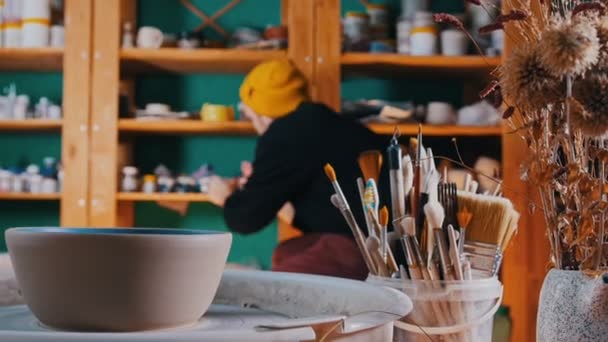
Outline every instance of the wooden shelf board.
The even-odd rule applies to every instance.
[[[459,136],[502,136],[502,128],[499,126],[462,126],[452,125],[448,126],[426,125],[422,125],[422,132],[424,136],[450,137]],[[418,124],[397,124],[399,125],[389,124],[372,123],[367,125],[370,129],[378,134],[387,135],[393,134],[395,127],[399,127],[400,135],[416,135],[418,132]]]
[[[412,56],[396,54],[349,53],[344,53],[341,58],[341,63],[345,72],[360,73],[377,73],[408,72],[429,75],[436,75],[439,77],[446,74],[467,75],[474,73],[480,75],[486,75],[499,66],[501,62],[501,57],[486,57],[485,59],[479,56]]]
[[[26,120],[0,120],[0,131],[25,131],[48,130],[60,130],[62,126],[62,120],[32,119],[28,119]]]
[[[62,71],[63,61],[63,49],[59,48],[0,48],[0,70],[5,71]]]
[[[282,50],[261,51],[257,51],[234,49],[199,49],[189,50],[174,48],[148,49],[133,49],[123,49],[120,54],[121,60],[121,67],[123,72],[163,72],[186,73],[206,72],[213,73],[241,73],[246,72],[256,65],[264,61],[287,56],[286,51]]]
[[[120,119],[118,124],[119,130],[123,132],[138,133],[178,134],[211,134],[234,135],[251,135],[255,134],[253,126],[250,122],[244,121],[218,122],[204,122],[200,120],[158,120],[154,121],[150,120],[124,119]]]
[[[42,194],[38,193],[35,194],[31,193],[4,193],[0,192],[0,200],[24,200],[28,201],[45,200],[61,200],[61,193]]]
[[[162,201],[197,202],[209,202],[209,199],[207,195],[200,193],[146,193],[132,192],[134,193],[126,192],[119,192],[116,196],[117,201],[132,202]]]
[[[237,121],[221,123],[210,123],[197,120],[154,121],[130,119],[121,119],[119,122],[119,129],[123,132],[127,133],[166,134],[201,134],[224,135],[253,135],[255,132],[251,123],[242,121]],[[503,129],[499,126],[484,127],[486,126],[443,126],[423,125],[423,134],[427,136],[500,136]],[[367,126],[377,134],[389,135],[393,133],[395,127],[398,126],[402,135],[413,135],[417,134],[418,126],[415,124],[396,124],[371,123]]]

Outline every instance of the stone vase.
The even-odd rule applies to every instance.
[[[549,272],[544,281],[540,296],[537,320],[537,342],[577,341],[581,342],[588,341],[608,341],[608,285],[603,282],[602,277],[593,278],[586,276],[581,271],[567,271],[554,269]]]

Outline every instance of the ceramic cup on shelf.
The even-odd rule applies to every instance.
[[[235,115],[234,110],[232,106],[217,105],[213,104],[205,103],[202,108],[200,113],[202,121],[213,122],[221,122],[230,121],[234,120]]]
[[[172,111],[169,105],[160,103],[147,103],[145,109],[146,113],[151,114],[157,115],[168,114]]]
[[[448,125],[456,123],[456,116],[453,107],[449,103],[441,102],[430,102],[427,108],[426,123],[434,125]]]
[[[468,46],[468,38],[464,32],[458,30],[450,29],[441,32],[441,51],[444,56],[459,56],[466,55]]]
[[[138,29],[137,40],[137,47],[140,48],[157,49],[161,47],[163,42],[163,32],[159,29],[155,27],[149,26],[145,26]]]

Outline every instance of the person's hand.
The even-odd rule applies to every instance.
[[[241,176],[238,180],[238,184],[239,188],[243,188],[253,173],[253,166],[250,162],[246,161],[242,161],[241,164]]]
[[[211,176],[209,183],[208,192],[207,194],[210,200],[210,202],[218,206],[223,207],[227,198],[230,196],[233,191],[233,189],[227,181],[218,176]]]

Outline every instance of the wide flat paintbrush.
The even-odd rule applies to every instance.
[[[471,214],[471,218],[466,230],[466,241],[470,241],[479,242],[501,246],[505,243],[505,238],[510,229],[514,226],[513,221],[513,216],[517,214],[510,200],[504,198],[464,192],[458,191],[458,201],[460,206],[467,209]]]

